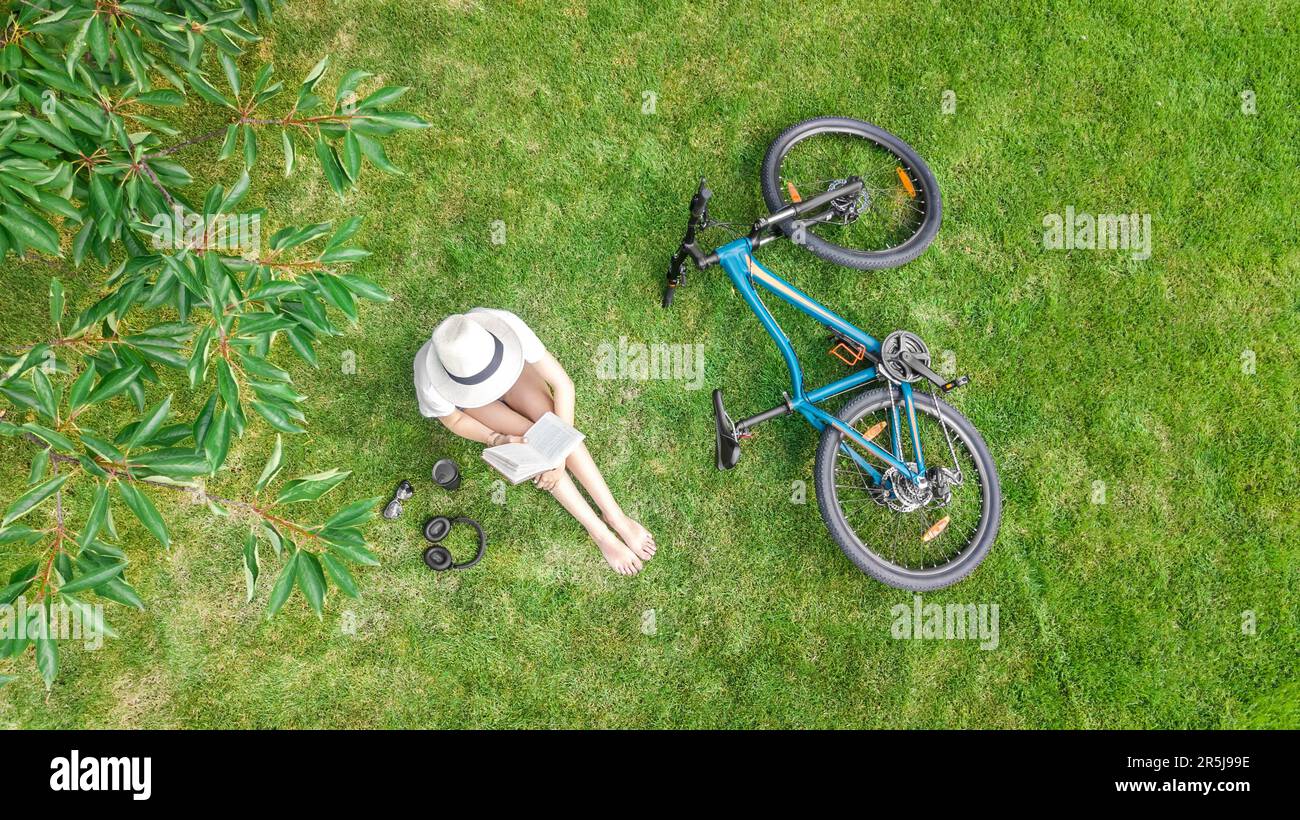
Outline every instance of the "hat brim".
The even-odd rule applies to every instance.
[[[484,311],[473,311],[463,315],[482,327],[502,342],[502,359],[495,372],[481,383],[468,385],[457,382],[450,377],[439,359],[434,345],[429,346],[425,363],[426,372],[433,390],[459,408],[475,408],[484,406],[500,398],[514,385],[522,371],[523,363],[522,344],[514,330],[504,320]]]

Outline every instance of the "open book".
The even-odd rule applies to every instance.
[[[513,484],[517,484],[538,474],[562,465],[567,457],[578,444],[584,440],[584,435],[549,411],[539,419],[525,434],[526,443],[510,443],[487,448],[483,452],[483,459],[500,472]]]

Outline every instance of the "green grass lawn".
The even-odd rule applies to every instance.
[[[369,176],[340,204],[314,166],[285,182],[268,157],[246,203],[267,205],[272,226],[366,214],[361,243],[375,253],[358,268],[396,296],[390,305],[364,307],[360,327],[321,345],[319,371],[284,353],[308,402],[309,433],[285,440],[288,469],[350,467],[349,495],[386,495],[403,475],[418,486],[402,520],[370,526],[383,566],[360,573],[361,601],[331,595],[320,622],[297,594],[274,621],[265,621],[266,578],[255,602],[244,605],[239,530],[197,508],[169,505],[174,546],[167,555],[123,512],[123,536],[147,611],[108,610],[121,636],[96,652],[65,648],[61,676],[48,695],[29,657],[0,665],[20,677],[0,690],[0,725],[15,727],[1159,727],[1300,726],[1297,636],[1300,345],[1295,7],[1292,3],[967,2],[723,3],[293,1],[278,16],[259,52],[292,78],[329,52],[338,72],[360,66],[413,89],[402,102],[433,125],[389,143],[405,177]],[[944,191],[945,226],[917,262],[882,274],[840,270],[786,244],[764,251],[764,262],[873,333],[913,329],[974,378],[953,400],[985,435],[999,467],[1005,496],[1001,537],[974,576],[924,601],[999,605],[1000,642],[894,640],[890,608],[913,598],[862,576],[827,536],[811,493],[815,432],[791,418],[762,427],[733,473],[714,471],[709,394],[674,381],[597,380],[598,347],[620,340],[704,345],[706,389],[721,385],[741,416],[773,405],[788,385],[779,355],[719,271],[694,276],[669,312],[658,308],[659,288],[697,177],[709,177],[715,217],[746,222],[762,211],[758,170],[766,145],[786,124],[828,112],[868,119],[904,137],[928,160]],[[418,415],[410,359],[441,316],[477,305],[508,307],[526,319],[578,382],[578,424],[623,503],[658,535],[659,555],[633,580],[615,576],[559,505],[526,484],[491,503],[492,474],[472,446]],[[44,332],[47,280],[60,275],[79,309],[103,279],[102,270],[10,257],[4,263],[0,342],[17,343]],[[1069,207],[1092,213],[1151,213],[1154,242],[1147,262],[1120,251],[1044,251],[1043,216]],[[479,569],[435,576],[421,565],[419,522],[432,512],[476,515],[490,532],[489,554]],[[273,436],[256,422],[212,486],[234,495],[252,488]],[[842,372],[811,325],[778,311],[818,384]],[[1,439],[0,499],[20,493],[31,448]],[[443,455],[463,464],[466,485],[454,496],[433,488],[428,469]],[[235,163],[199,175],[196,187],[237,176]],[[195,170],[216,159],[215,142],[185,157]],[[21,554],[0,545],[0,570],[12,571]],[[807,504],[791,503],[794,481],[809,483]],[[505,245],[490,241],[493,221],[505,222]],[[956,113],[942,113],[944,90],[955,91]],[[1254,91],[1257,113],[1242,113],[1244,90]]]

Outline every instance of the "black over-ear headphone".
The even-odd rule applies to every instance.
[[[435,516],[426,521],[423,528],[424,537],[433,544],[423,552],[424,563],[432,570],[439,571],[468,569],[478,563],[484,555],[487,542],[485,533],[481,525],[473,519],[461,516],[451,518],[443,516]],[[451,551],[439,543],[451,532],[453,524],[463,524],[471,526],[477,531],[478,545],[476,554],[471,560],[455,564]]]

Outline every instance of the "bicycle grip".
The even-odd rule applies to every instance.
[[[713,195],[711,190],[707,187],[705,178],[701,178],[697,191],[692,198],[690,208],[692,217],[698,219],[703,216],[709,200]]]

